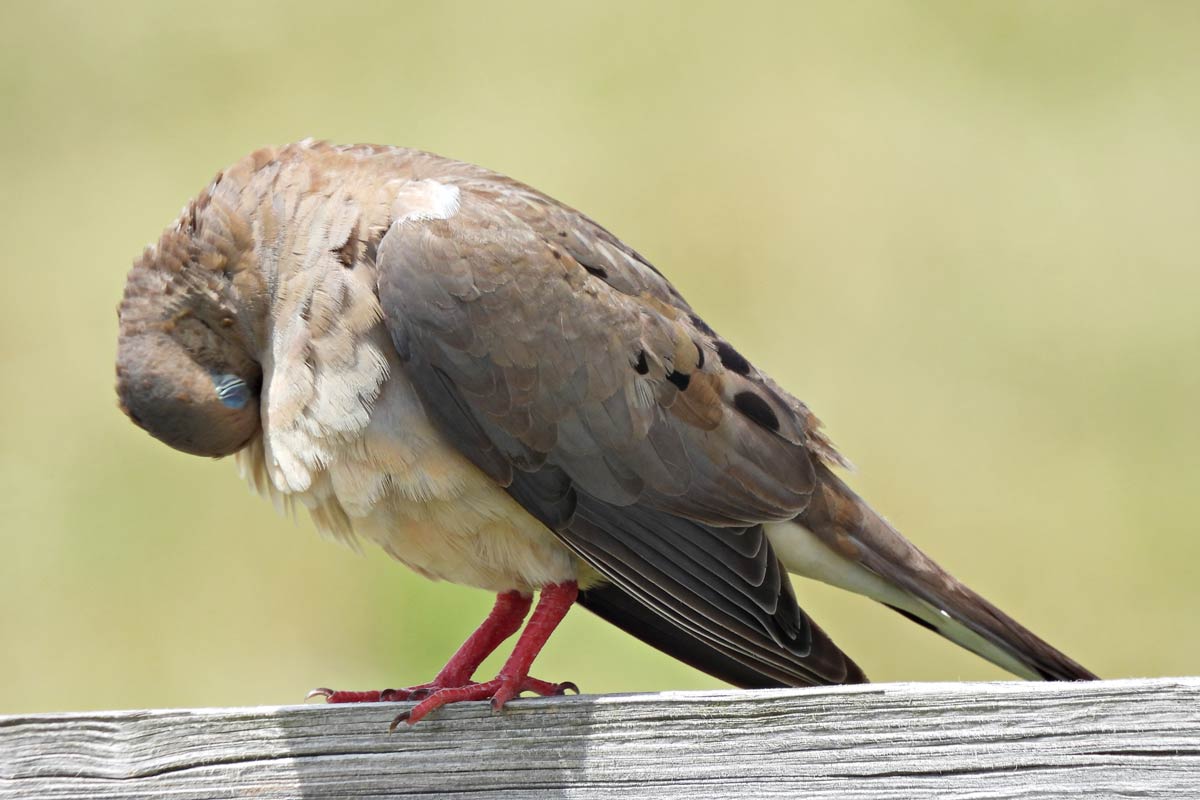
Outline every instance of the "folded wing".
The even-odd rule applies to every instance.
[[[777,389],[693,314],[672,287],[640,257],[590,220],[516,183],[478,178],[459,182],[460,200],[446,219],[410,219],[394,223],[378,247],[379,293],[388,327],[409,377],[442,430],[454,444],[612,583],[582,601],[607,618],[684,660],[749,685],[836,683],[865,679],[858,669],[798,607],[788,579],[762,529],[763,522],[793,518],[807,507],[815,485],[811,448],[823,448],[806,408]],[[635,614],[637,606],[654,612],[653,623]]]

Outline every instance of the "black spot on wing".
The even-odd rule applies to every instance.
[[[779,421],[775,413],[763,398],[751,391],[743,391],[734,396],[734,407],[748,418],[763,427],[774,432],[779,431]]]
[[[690,314],[689,318],[693,325],[700,331],[710,336],[716,336],[715,331],[700,317],[696,314]]]
[[[723,340],[716,340],[716,346],[717,354],[723,366],[737,374],[745,376],[750,372],[750,363],[728,343]]]
[[[687,389],[690,383],[690,375],[684,374],[677,371],[673,371],[667,374],[667,379],[682,391]]]
[[[607,280],[608,274],[606,270],[600,267],[588,265],[589,264],[581,264],[588,273],[602,280]]]
[[[642,375],[648,374],[648,365],[645,351],[640,349],[637,360],[634,366],[636,372]]]
[[[703,368],[705,361],[705,355],[704,350],[700,343],[693,340],[693,343],[697,350],[698,355],[697,360],[697,365],[696,369],[699,370]]]

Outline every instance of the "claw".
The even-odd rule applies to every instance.
[[[389,725],[388,729],[389,733],[394,733],[400,725],[408,721],[411,711],[405,711],[396,716]]]
[[[307,700],[319,696],[327,699],[335,693],[332,689],[322,687],[318,687],[307,693],[304,699]]]

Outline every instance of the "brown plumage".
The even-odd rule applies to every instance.
[[[326,534],[371,540],[420,573],[520,598],[545,588],[559,606],[575,599],[623,628],[689,663],[744,687],[862,681],[866,677],[796,605],[788,570],[870,595],[1020,675],[1059,679],[1094,677],[943,572],[851,493],[829,469],[842,463],[812,414],[710,328],[652,265],[592,220],[526,186],[481,168],[409,149],[303,143],[257,152],[220,174],[133,268],[122,305],[117,390],[130,419],[170,445],[202,456],[236,455],[247,480],[278,502],[300,501]],[[520,676],[501,687],[468,683],[477,651],[494,649],[522,602],[509,599],[465,647],[460,665],[408,697],[430,696],[415,716],[455,699],[561,689]],[[525,671],[542,640],[527,631],[517,649]],[[529,625],[548,635],[557,619],[550,602]]]

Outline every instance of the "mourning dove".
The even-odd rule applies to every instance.
[[[865,675],[798,606],[788,573],[813,578],[872,598],[1017,675],[1050,681],[1096,677],[945,572],[873,511],[833,471],[843,463],[812,413],[718,335],[645,258],[586,216],[519,182],[480,167],[411,149],[304,142],[253,153],[218,175],[132,267],[121,306],[116,391],[130,420],[175,449],[212,458],[234,454],[243,477],[278,504],[301,503],[322,532],[340,540],[365,539],[424,576],[496,592],[495,609],[432,682],[407,689],[364,692],[315,691],[331,701],[420,700],[401,720],[411,723],[451,701],[489,699],[497,709],[522,692],[554,695],[574,686],[530,678],[529,665],[575,601],[652,646],[732,684],[748,688],[864,682]],[[539,602],[507,662],[494,680],[472,681],[480,661],[520,628],[537,591]]]

